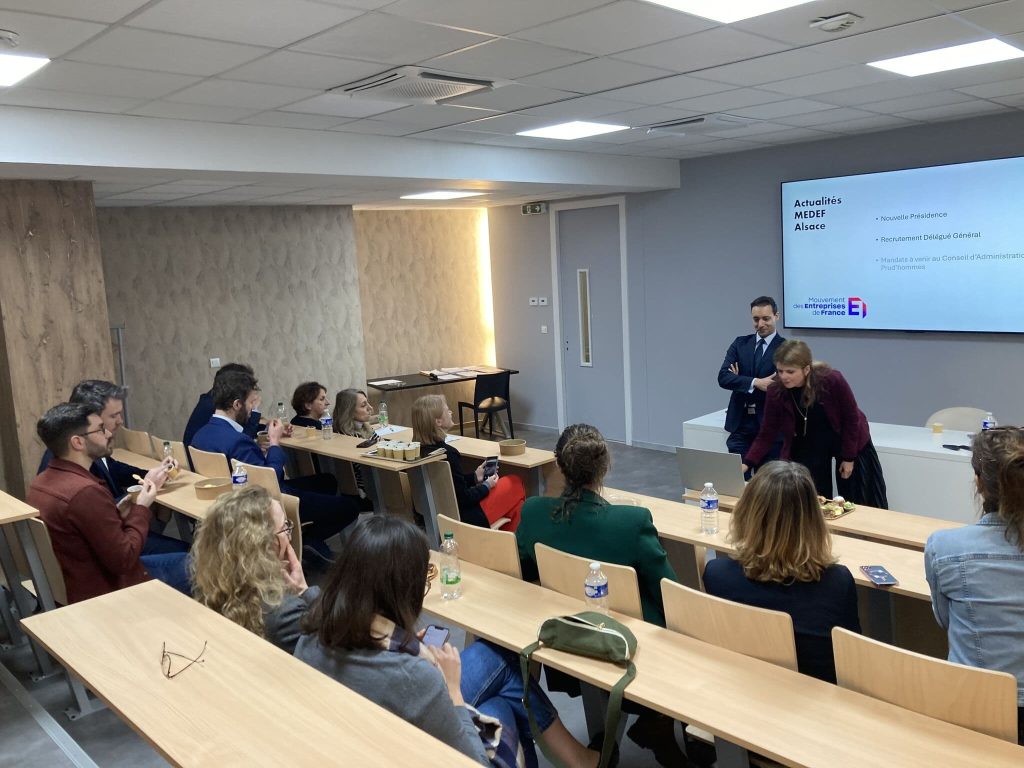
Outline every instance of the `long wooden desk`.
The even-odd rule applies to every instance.
[[[836,520],[828,520],[827,524],[834,532],[902,546],[923,551],[926,542],[931,533],[940,530],[962,527],[963,523],[891,510],[887,510],[866,506],[858,505],[854,511]],[[738,497],[720,495],[719,500],[720,510],[732,511],[738,501]],[[686,501],[699,502],[700,492],[693,490],[688,490],[682,496]]]
[[[1024,748],[936,720],[767,663],[718,648],[636,619],[617,615],[638,636],[637,677],[626,689],[626,698],[702,728],[733,745],[761,753],[785,765],[812,768],[860,768],[887,764],[903,768],[940,766],[1020,766],[1024,760]],[[583,602],[463,561],[463,598],[445,602],[436,589],[425,597],[424,610],[471,633],[517,651],[534,641],[541,621],[552,616],[584,610]],[[556,651],[542,650],[537,655],[542,662],[606,690],[618,680],[622,671],[615,666]],[[743,765],[724,761],[721,749],[719,766]]]
[[[377,377],[366,382],[368,388],[387,393],[395,391],[457,383],[469,381],[474,381],[477,375],[485,375],[478,372],[474,375],[459,375],[454,378],[438,379],[433,379],[416,371],[416,373],[400,374]],[[512,375],[518,374],[519,370],[499,368],[494,373],[507,371]],[[387,380],[395,380],[400,383],[384,385],[373,383]]]
[[[477,763],[227,619],[161,583],[153,581],[25,619],[24,628],[174,766],[285,766],[370,765],[471,766]],[[161,650],[165,642],[167,650],[195,658],[207,643],[202,660],[168,680],[161,671]],[[187,661],[174,657],[172,670],[179,670]]]

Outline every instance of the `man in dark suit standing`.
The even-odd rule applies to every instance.
[[[774,351],[785,339],[778,334],[776,329],[779,317],[776,301],[771,296],[759,296],[750,303],[751,316],[755,333],[737,337],[728,349],[718,375],[719,386],[732,392],[726,416],[725,428],[728,433],[727,446],[729,452],[744,455],[758,433],[762,421],[766,390],[775,377]],[[777,457],[779,444],[772,451]]]

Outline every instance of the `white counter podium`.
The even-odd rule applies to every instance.
[[[929,428],[870,422],[870,432],[882,466],[887,488],[889,507],[895,510],[964,523],[974,522],[978,516],[974,493],[974,477],[970,462],[970,451],[954,451],[943,448],[943,444],[970,445],[970,439],[966,432],[947,430],[936,436]],[[683,422],[683,447],[725,452],[727,434],[724,429],[725,409]]]

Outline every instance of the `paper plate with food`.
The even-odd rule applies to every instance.
[[[853,502],[847,501],[841,496],[836,496],[831,500],[819,495],[818,499],[822,509],[823,513],[828,520],[835,520],[855,510],[856,506]]]

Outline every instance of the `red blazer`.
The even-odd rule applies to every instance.
[[[822,377],[817,397],[831,426],[840,436],[840,460],[852,462],[871,439],[867,419],[858,406],[849,384],[838,370],[832,369]],[[781,458],[790,460],[797,419],[796,409],[788,390],[779,383],[774,383],[767,391],[764,418],[758,435],[752,444],[744,460],[749,466],[758,466],[763,460],[780,432],[783,436]]]
[[[152,512],[142,505],[133,505],[123,520],[107,487],[87,470],[72,462],[54,458],[47,468],[32,481],[26,502],[37,509],[49,532],[65,581],[69,604],[146,581],[150,578],[139,559],[149,528]]]

